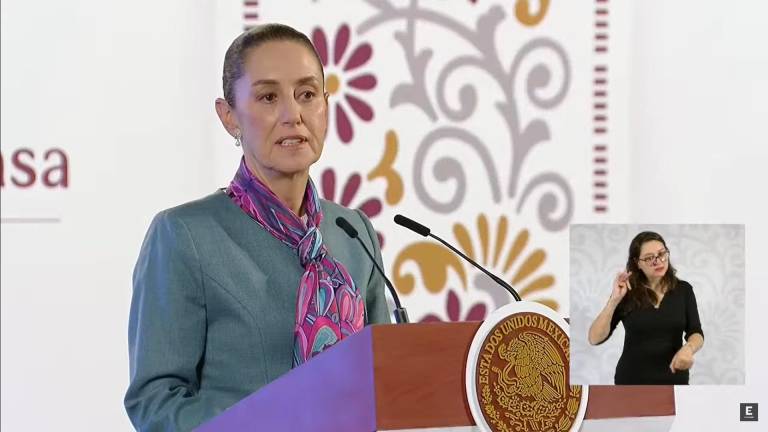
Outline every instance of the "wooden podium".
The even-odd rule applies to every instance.
[[[206,432],[255,431],[388,431],[430,428],[456,428],[460,430],[475,430],[467,399],[465,387],[465,366],[470,344],[481,322],[464,322],[370,326],[257,391],[196,430]],[[604,419],[634,417],[670,417],[669,425],[674,415],[674,394],[672,386],[651,386],[632,388],[617,386],[591,386],[583,431],[589,419]]]

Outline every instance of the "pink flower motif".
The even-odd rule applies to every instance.
[[[337,203],[345,207],[350,207],[359,190],[361,183],[361,176],[357,173],[353,173],[346,181],[342,188],[341,196],[337,201],[336,190],[336,175],[334,169],[328,168],[321,175],[321,190],[323,198]],[[382,210],[382,203],[380,199],[374,197],[366,200],[356,208],[364,213],[371,219],[380,214]],[[376,230],[380,246],[384,248],[384,239],[382,234]]]
[[[336,32],[332,54],[329,50],[328,38],[322,28],[315,28],[312,34],[312,39],[326,72],[325,86],[330,95],[344,95],[335,100],[333,111],[335,118],[337,134],[343,143],[349,143],[354,136],[353,126],[342,101],[362,120],[367,122],[372,120],[374,115],[372,107],[366,102],[351,93],[355,91],[369,91],[376,86],[377,81],[374,75],[366,72],[355,73],[355,70],[360,68],[370,60],[373,50],[369,43],[361,43],[353,49],[347,50],[350,39],[350,27],[344,23]]]
[[[446,302],[446,310],[448,318],[448,321],[454,322],[459,321],[478,321],[483,320],[486,316],[486,306],[481,303],[477,303],[471,307],[463,320],[461,319],[460,314],[461,307],[459,298],[453,290],[450,290]],[[439,322],[443,321],[441,318],[434,314],[428,314],[419,321],[422,322]]]

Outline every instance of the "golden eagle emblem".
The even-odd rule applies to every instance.
[[[569,339],[565,330],[551,319],[541,314],[527,311],[510,315],[501,321],[490,330],[480,347],[475,379],[480,408],[484,418],[491,430],[498,432],[567,432],[574,426],[581,402],[581,386],[568,386]]]
[[[531,332],[524,332],[517,338],[512,340],[506,345],[499,346],[498,353],[499,357],[509,362],[503,370],[499,372],[499,383],[507,395],[517,394],[526,397],[532,396],[537,401],[551,402],[566,397],[566,382],[564,364],[553,344],[543,337]],[[514,369],[514,375],[510,374]]]

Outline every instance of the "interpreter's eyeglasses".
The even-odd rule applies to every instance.
[[[638,259],[643,262],[647,265],[655,265],[657,260],[662,263],[666,262],[668,259],[670,254],[671,253],[667,250],[655,255],[653,255]]]

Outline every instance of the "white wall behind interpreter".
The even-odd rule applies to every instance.
[[[764,329],[768,328],[765,310],[768,302],[765,292],[768,275],[766,241],[768,237],[768,205],[764,199],[768,176],[768,131],[768,51],[764,42],[768,37],[765,19],[768,15],[768,3],[759,1],[716,2],[712,1],[671,1],[654,0],[634,2],[630,96],[631,172],[630,204],[634,223],[745,223],[746,251],[746,348],[746,386],[699,386],[676,389],[677,414],[672,430],[676,432],[699,430],[754,430],[754,424],[738,422],[739,402],[766,402],[768,350],[764,343]]]

